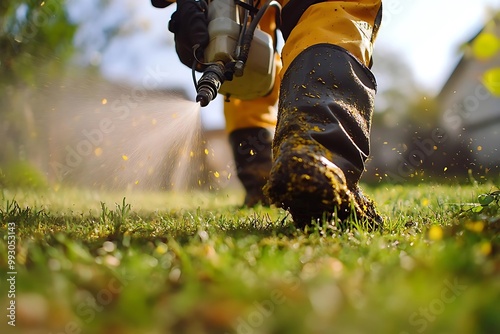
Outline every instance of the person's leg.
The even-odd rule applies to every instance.
[[[364,164],[369,154],[369,138],[376,86],[375,80],[369,69],[373,44],[381,17],[381,0],[355,1],[322,1],[292,0],[285,3],[282,14],[285,43],[282,55],[284,68],[282,72],[277,126],[273,146],[273,165],[266,191],[273,203],[290,211],[297,226],[303,226],[327,214],[335,214],[343,220],[355,213],[358,219],[365,219],[378,226],[382,221],[372,202],[363,195],[357,185],[364,169]]]
[[[268,179],[272,163],[271,152],[272,139],[276,122],[276,112],[275,107],[278,100],[279,84],[278,76],[273,89],[267,96],[253,100],[242,100],[231,98],[229,102],[224,102],[224,110],[226,125],[226,130],[229,134],[229,142],[232,149],[237,175],[245,189],[245,196],[244,205],[251,207],[259,203],[266,205],[270,204],[262,189]],[[260,23],[260,28],[273,36],[275,27],[274,11],[268,11]],[[281,61],[278,55],[276,58],[277,76],[281,68]]]

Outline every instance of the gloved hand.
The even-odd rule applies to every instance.
[[[157,8],[165,8],[171,4],[172,2],[173,1],[165,0],[151,0],[152,5]]]
[[[198,60],[203,61],[203,50],[209,44],[208,23],[207,12],[208,6],[205,0],[177,0],[177,9],[173,14],[169,23],[169,30],[175,34],[175,43],[176,51],[182,63],[191,68],[195,59],[193,53],[193,46],[200,45],[196,51],[196,56]],[[201,70],[199,64],[196,69]]]

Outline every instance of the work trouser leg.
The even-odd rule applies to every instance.
[[[381,225],[381,219],[372,202],[364,196],[358,186],[369,151],[369,138],[376,86],[375,80],[369,69],[373,45],[381,18],[381,1],[324,1],[293,0],[285,1],[282,16],[285,44],[282,54],[283,65],[277,124],[273,147],[273,165],[266,191],[273,203],[290,211],[297,226],[303,226],[315,219],[326,216],[335,216],[344,221],[353,215],[374,227]]]
[[[271,154],[272,140],[276,123],[276,104],[278,100],[279,84],[279,77],[281,62],[279,55],[276,55],[276,80],[273,90],[266,96],[252,100],[243,100],[232,98],[224,103],[224,112],[226,124],[226,130],[229,135],[229,142],[232,149],[237,175],[245,190],[245,196],[244,205],[251,207],[259,203],[266,205],[270,204],[262,189],[268,179],[272,161]],[[265,14],[260,23],[260,28],[272,36],[276,27],[274,12],[270,10]]]

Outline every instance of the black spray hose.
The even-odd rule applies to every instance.
[[[235,67],[235,76],[243,76],[243,69],[248,59],[251,46],[255,31],[261,19],[269,7],[272,6],[276,7],[280,12],[281,6],[277,1],[273,0],[268,0],[259,10],[253,19],[248,28],[243,38],[242,46],[240,55],[237,60],[237,63]]]

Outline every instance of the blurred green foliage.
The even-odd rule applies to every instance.
[[[28,188],[41,189],[48,186],[48,183],[44,175],[35,167],[27,161],[16,161],[11,163],[4,166],[0,172],[0,186],[8,188]]]
[[[8,183],[31,183],[35,184],[44,183],[43,177],[34,177],[39,172],[32,170],[28,173],[33,177],[19,177],[29,169],[39,164],[47,154],[42,139],[38,134],[43,133],[45,124],[36,120],[44,117],[44,107],[41,103],[45,88],[62,76],[73,51],[72,41],[76,28],[70,21],[65,0],[1,0],[0,5],[0,141],[0,165],[4,170],[4,183],[7,178],[14,177]],[[17,165],[16,173],[6,173],[13,165]],[[39,161],[35,165],[32,161]]]
[[[41,67],[52,66],[56,70],[60,67],[72,52],[72,39],[76,28],[69,20],[65,7],[65,1],[61,0],[27,0],[23,1],[11,0],[3,0],[0,4],[0,50],[0,84],[10,86],[23,85],[37,85],[36,75]]]
[[[6,190],[0,195],[0,242],[0,280],[7,281],[8,234],[14,232],[16,237],[16,304],[19,308],[16,326],[18,333],[70,333],[123,334],[168,333],[194,334],[249,333],[426,333],[481,334],[500,333],[500,279],[500,212],[495,200],[498,187],[492,183],[483,185],[434,185],[430,184],[381,186],[365,190],[377,201],[385,222],[382,231],[370,232],[354,226],[341,232],[333,222],[320,222],[298,231],[283,210],[261,207],[235,210],[240,193],[231,192],[226,196],[191,193],[130,193],[125,200],[122,192],[111,193],[62,188],[42,191]],[[479,204],[487,206],[479,214],[465,208]],[[13,333],[4,320],[0,325],[0,333]],[[0,293],[0,304],[7,305],[9,298],[7,293]]]

